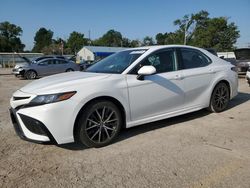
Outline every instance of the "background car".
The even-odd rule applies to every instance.
[[[94,62],[89,62],[82,60],[81,60],[79,64],[80,68],[80,71],[85,71],[86,69],[96,63]]]
[[[78,65],[72,61],[68,60],[67,58],[61,57],[50,57],[47,56],[38,58],[34,61],[26,60],[27,63],[25,64],[15,66],[15,67],[12,71],[13,74],[18,77],[23,77],[27,79],[34,79],[38,77],[46,76],[59,73],[73,71],[79,71],[80,69],[79,65]]]
[[[238,71],[239,74],[246,74],[247,71],[250,65],[250,48],[239,48],[234,51],[236,59],[236,64]]]

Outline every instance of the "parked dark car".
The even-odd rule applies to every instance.
[[[237,49],[234,51],[236,59],[236,64],[238,71],[239,74],[246,74],[247,71],[249,67],[250,63],[250,48],[239,48],[241,49]]]
[[[94,64],[94,62],[89,62],[82,60],[82,62],[81,60],[79,64],[80,68],[80,71],[85,71],[86,69]]]
[[[13,70],[13,74],[17,77],[22,77],[28,79],[34,79],[38,77],[46,76],[59,73],[73,71],[79,71],[80,69],[79,65],[78,65],[72,61],[68,60],[69,59],[62,57],[64,56],[59,57],[55,56],[43,56],[33,61],[31,61],[27,58],[22,58],[25,59],[27,63],[23,64],[17,64]]]

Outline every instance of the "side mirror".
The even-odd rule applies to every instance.
[[[224,56],[220,56],[219,58],[224,59]]]
[[[137,79],[140,80],[144,80],[144,76],[152,75],[156,73],[156,71],[155,67],[150,65],[151,66],[144,66],[139,69]]]

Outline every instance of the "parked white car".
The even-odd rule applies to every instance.
[[[237,95],[238,79],[236,68],[227,62],[213,55],[205,50],[189,46],[175,45],[168,46],[161,46],[143,47],[125,50],[112,55],[102,60],[88,68],[86,72],[76,72],[64,73],[40,79],[32,82],[14,93],[10,101],[11,107],[10,112],[15,129],[18,135],[22,138],[39,142],[54,141],[58,144],[70,143],[76,141],[91,147],[99,147],[104,146],[112,142],[123,126],[127,128],[195,111],[206,108],[214,112],[220,112],[226,109],[229,100]]]

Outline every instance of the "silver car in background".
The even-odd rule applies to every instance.
[[[28,60],[27,58],[23,58],[28,63],[16,65],[12,72],[16,77],[22,77],[28,79],[34,79],[40,77],[51,75],[64,72],[77,71],[81,70],[80,69],[79,65],[72,61],[65,58],[54,56],[56,57],[49,57],[41,58],[37,60],[33,61]]]

